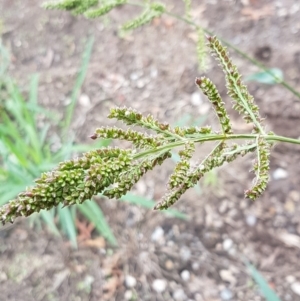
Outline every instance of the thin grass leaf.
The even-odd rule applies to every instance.
[[[252,81],[261,83],[266,84],[273,85],[278,83],[282,83],[282,82],[284,79],[283,73],[281,69],[277,68],[273,68],[269,69],[265,70],[267,71],[259,72],[255,73],[245,78],[245,81]]]
[[[50,124],[45,124],[42,129],[41,129],[39,134],[40,138],[39,137],[41,149],[45,150],[46,147],[50,147],[49,146],[46,142],[46,138],[49,130],[50,128]]]
[[[62,130],[63,130],[65,137],[70,126],[78,96],[80,90],[84,81],[86,76],[87,70],[91,55],[94,42],[94,37],[92,37],[88,39],[84,53],[82,59],[82,63],[71,95],[71,101],[68,107],[67,108],[66,114],[65,121],[62,126]]]
[[[32,112],[37,114],[38,113],[46,117],[55,124],[59,122],[59,117],[57,113],[48,109],[45,109],[41,107],[33,105],[34,104],[28,103],[26,105],[28,109],[28,110],[32,111]]]
[[[156,203],[155,201],[147,198],[132,194],[133,193],[127,193],[126,195],[120,198],[120,200],[126,202],[140,206],[141,206],[148,209],[153,209]],[[162,211],[162,213],[163,213],[170,216],[176,217],[180,219],[187,220],[188,218],[189,217],[185,214],[173,209],[168,209],[170,210]]]
[[[39,214],[46,224],[51,232],[55,235],[58,236],[60,236],[60,233],[57,227],[54,222],[54,217],[52,211],[41,210]]]
[[[8,202],[7,201],[12,199],[20,192],[24,190],[24,186],[22,185],[6,184],[6,189],[2,190],[1,188],[0,193],[0,205],[3,205]]]
[[[73,219],[70,211],[69,208],[63,208],[59,207],[58,209],[59,219],[61,225],[65,233],[70,240],[73,247],[76,248],[77,248],[77,233],[74,221],[74,219]]]
[[[266,299],[268,301],[281,301],[277,294],[272,290],[265,279],[262,275],[254,266],[247,262],[246,263],[247,267],[249,272],[251,276],[255,281],[259,287],[263,295]]]
[[[17,145],[9,139],[6,137],[2,137],[0,136],[2,141],[6,146],[10,153],[12,153],[17,159],[21,166],[25,167],[28,165],[28,161],[27,161],[26,157],[24,157],[21,151],[21,150],[18,145]]]
[[[88,220],[94,224],[98,232],[105,238],[113,245],[117,246],[117,241],[109,226],[101,209],[94,201],[87,201],[83,203],[77,206],[77,207],[81,212]]]
[[[3,76],[5,73],[9,65],[10,60],[10,56],[8,51],[7,51],[5,47],[3,47],[2,42],[0,39],[0,62],[1,60],[0,69],[0,76]]]

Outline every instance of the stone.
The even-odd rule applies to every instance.
[[[132,300],[133,296],[133,292],[131,290],[127,290],[127,292],[126,290],[124,296],[125,300]]]
[[[183,270],[181,273],[181,277],[183,281],[187,282],[190,278],[190,272],[187,270]]]
[[[187,297],[183,289],[179,288],[180,289],[175,290],[173,294],[173,296],[174,300],[179,301],[183,301],[187,299]]]
[[[292,283],[291,285],[291,289],[296,295],[300,296],[300,282],[297,281],[297,282]]]
[[[184,246],[180,249],[180,256],[183,261],[188,261],[191,257],[191,250],[188,248]]]
[[[246,224],[251,227],[255,226],[257,221],[257,217],[255,215],[249,214],[251,215],[247,215],[246,218]]]
[[[288,177],[288,173],[285,169],[279,168],[277,168],[273,173],[272,175],[274,180],[278,180],[287,178]]]
[[[191,104],[195,106],[200,106],[203,102],[202,97],[201,99],[201,94],[198,92],[194,92],[191,96]]]
[[[160,227],[156,227],[151,236],[151,240],[154,241],[158,241],[162,239],[164,235],[164,230]]]
[[[91,104],[91,102],[89,96],[85,94],[81,94],[78,101],[81,106],[85,107],[89,107]]]
[[[287,277],[285,278],[287,282],[291,284],[292,283],[296,281],[296,280],[295,276],[291,275],[287,275],[289,276],[285,276]]]
[[[165,264],[165,268],[168,270],[173,270],[174,266],[174,264],[172,260],[168,259],[169,260],[166,260]]]
[[[220,270],[220,272],[219,273],[222,280],[228,282],[232,284],[235,284],[236,282],[236,278],[235,278],[230,270]]]
[[[127,288],[131,288],[135,287],[137,283],[136,279],[132,276],[130,275],[126,275],[125,280],[125,284]]]
[[[167,286],[167,284],[166,280],[162,279],[155,279],[152,284],[152,287],[155,292],[160,293],[164,292]]]
[[[230,300],[233,298],[233,294],[232,291],[227,288],[223,289],[220,293],[220,295],[221,299],[225,301]]]
[[[225,251],[229,251],[229,249],[233,246],[233,242],[232,239],[228,238],[224,240],[222,246],[223,244],[223,248]]]

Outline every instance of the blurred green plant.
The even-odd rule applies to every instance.
[[[266,71],[258,72],[252,74],[245,78],[245,81],[254,81],[260,83],[272,85],[279,83],[283,81],[283,73],[281,69],[275,68],[271,68]]]
[[[269,285],[265,278],[263,276],[253,265],[246,261],[246,265],[248,269],[249,273],[258,286],[263,296],[265,297],[266,301],[281,301],[277,294],[275,292]]]

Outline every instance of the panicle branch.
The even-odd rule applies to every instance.
[[[264,134],[263,128],[261,124],[262,120],[259,114],[259,110],[258,105],[254,104],[254,100],[253,96],[249,94],[247,87],[242,83],[241,76],[236,66],[232,62],[228,54],[227,50],[216,37],[208,37],[208,46],[210,47],[212,55],[216,57],[220,64],[225,74],[226,81],[226,85],[228,90],[228,95],[233,99],[234,103],[233,108],[239,112],[243,117],[247,123],[254,123],[254,132]]]
[[[208,98],[210,102],[211,102],[218,118],[224,134],[231,134],[232,132],[229,115],[228,114],[226,110],[224,102],[223,102],[219,93],[215,85],[206,77],[196,78],[196,83],[198,86]]]
[[[91,135],[92,139],[103,138],[123,140],[131,142],[133,146],[129,149],[115,148],[102,148],[85,153],[81,157],[60,163],[57,168],[50,172],[42,174],[40,178],[35,181],[35,186],[18,195],[15,199],[0,208],[0,223],[13,222],[18,216],[28,216],[43,209],[49,209],[60,204],[67,206],[81,203],[100,193],[110,198],[119,198],[130,190],[140,179],[144,174],[167,160],[175,148],[182,147],[178,153],[180,158],[168,180],[167,192],[161,201],[153,208],[160,210],[169,208],[190,188],[191,188],[209,171],[248,153],[256,151],[257,155],[257,160],[253,167],[256,176],[253,187],[245,192],[245,196],[253,200],[260,196],[266,188],[269,178],[268,174],[271,145],[270,141],[281,141],[298,143],[294,139],[277,136],[271,133],[265,134],[258,111],[258,107],[253,103],[253,98],[248,92],[246,86],[242,84],[240,75],[228,56],[226,50],[215,37],[209,37],[209,44],[212,51],[217,57],[226,75],[228,92],[234,101],[234,108],[244,115],[245,121],[254,123],[254,130],[252,134],[234,134],[230,123],[230,119],[220,95],[215,85],[205,77],[197,78],[196,83],[212,104],[217,115],[222,129],[222,133],[213,132],[210,126],[200,127],[178,127],[172,128],[168,123],[160,122],[150,115],[144,116],[133,109],[124,107],[111,109],[108,117],[121,121],[128,126],[138,126],[144,129],[154,131],[153,135],[134,130],[130,128],[125,130],[117,127],[100,127]],[[195,152],[195,143],[202,143],[208,141],[218,141],[218,143],[199,165],[191,162]],[[63,9],[82,9],[83,1],[75,0],[65,0],[56,5]],[[247,139],[247,144],[228,144],[230,139]],[[151,3],[153,11],[162,12],[163,8],[159,4]],[[85,2],[85,7],[94,5],[96,1],[89,0]]]
[[[246,197],[253,200],[257,199],[265,190],[267,186],[269,179],[270,157],[270,154],[271,144],[269,143],[264,139],[259,136],[258,135],[256,144],[257,146],[256,150],[257,154],[257,160],[254,164],[253,169],[255,173],[256,177],[253,185],[250,189],[245,191],[245,197]]]

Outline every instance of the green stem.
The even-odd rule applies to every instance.
[[[275,142],[273,141],[288,143],[296,144],[300,145],[300,139],[289,138],[287,137],[275,135],[248,134],[232,134],[228,135],[220,134],[210,134],[206,135],[202,135],[199,137],[186,138],[185,140],[177,141],[170,143],[161,146],[156,148],[143,151],[134,155],[133,159],[140,159],[149,155],[169,151],[177,147],[183,146],[188,140],[195,143],[202,143],[206,141],[214,141],[237,140],[256,140],[258,136],[265,139],[270,142]]]
[[[244,58],[261,69],[262,70],[270,75],[276,82],[284,87],[292,93],[299,99],[300,99],[300,93],[285,81],[278,78],[266,67],[261,63],[244,52],[239,49],[229,42],[223,39],[218,37],[219,40],[228,47],[235,51],[237,53]],[[201,29],[208,34],[214,36],[212,35],[216,35],[211,31],[196,24],[196,23],[189,19],[173,13],[166,11],[163,13],[165,14],[182,21],[187,24],[192,26],[197,29]],[[135,6],[138,6],[145,7],[145,4],[133,2],[128,1],[127,4]]]

